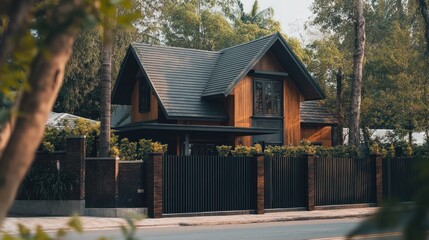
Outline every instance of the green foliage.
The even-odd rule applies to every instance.
[[[251,156],[251,152],[250,147],[241,145],[237,145],[234,149],[234,150],[231,151],[232,156],[236,157]]]
[[[220,146],[216,146],[217,152],[218,150],[218,155],[221,156],[225,157],[228,156],[232,148],[232,146],[222,145]]]
[[[255,144],[254,146],[250,147],[250,155],[253,155],[262,153],[262,146],[259,144]]]
[[[138,159],[137,152],[137,143],[135,142],[131,142],[127,139],[129,138],[124,138],[120,140],[119,147],[119,158],[122,160],[136,160]]]
[[[138,143],[138,156],[142,158],[142,160],[147,160],[148,156],[148,154],[152,152],[152,140],[140,139]]]
[[[52,127],[50,126],[46,127],[42,143],[39,150],[51,152],[55,151],[66,150],[66,137],[71,136],[85,136],[86,146],[86,152],[87,156],[95,156],[97,151],[97,144],[98,138],[100,131],[100,124],[87,121],[83,119],[77,119],[73,121],[64,120],[58,125],[60,126]]]
[[[150,139],[149,140],[145,139],[141,139],[137,142],[131,142],[128,138],[124,138],[120,140],[119,144],[114,143],[117,141],[114,137],[111,141],[113,144],[111,148],[111,156],[114,157],[118,156],[122,160],[132,161],[135,160],[143,160],[143,161],[148,159],[148,153],[163,153],[167,152],[168,148],[168,144],[162,144],[158,142],[155,142]]]
[[[77,183],[77,178],[75,176],[65,169],[58,170],[54,168],[31,168],[27,174],[19,189],[18,194],[18,198],[22,199],[35,200],[69,200],[73,187],[73,185]]]
[[[168,148],[168,145],[166,144],[162,144],[158,142],[152,142],[151,145],[151,151],[154,153],[163,153],[167,152]]]

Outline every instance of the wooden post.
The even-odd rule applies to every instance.
[[[264,200],[265,200],[264,185],[264,154],[255,154],[254,157],[256,164],[256,175],[257,179],[256,184],[256,198],[257,196],[256,203],[256,214],[264,214],[265,205]]]
[[[371,164],[373,164],[375,168],[375,182],[376,198],[376,202],[377,206],[381,206],[381,205],[383,198],[383,187],[382,164],[383,160],[381,154],[371,154],[370,158],[371,160]]]
[[[163,211],[163,153],[151,153],[148,155],[147,170],[147,198],[148,212],[148,216],[152,218],[161,218]]]
[[[307,188],[306,195],[307,193],[306,204],[307,202],[306,207],[308,211],[312,211],[315,210],[315,171],[314,173],[315,165],[315,158],[314,154],[305,154],[301,156],[305,162],[306,168],[306,176],[307,182],[306,186]]]

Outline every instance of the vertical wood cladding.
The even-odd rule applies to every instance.
[[[331,126],[305,126],[305,125],[301,127],[301,137],[308,140],[312,142],[318,142],[322,144],[323,146],[327,147],[331,147],[332,145],[332,133],[331,135],[332,130]]]
[[[283,88],[284,92],[283,94],[284,102],[284,145],[288,145],[290,144],[297,145],[301,139],[300,118],[300,103],[302,98],[299,90],[289,77],[285,79]]]
[[[233,99],[229,99],[232,101],[229,103],[234,105],[229,107],[229,111],[233,112],[233,117],[230,118],[230,122],[232,118],[232,126],[239,127],[252,127],[253,105],[253,78],[250,76],[245,76],[237,85],[234,89],[232,93]],[[246,136],[244,137],[236,137],[234,145],[245,145],[250,146],[252,143],[252,136]]]
[[[146,121],[150,121],[158,119],[158,100],[153,91],[152,89],[151,92],[150,107],[150,111],[145,113],[140,113],[139,110],[139,92],[140,94],[139,87],[139,81],[137,80],[134,87],[131,98],[132,98],[131,103],[131,118],[132,122]]]
[[[299,90],[291,79],[288,77],[283,79],[283,94],[284,136],[284,144],[287,145],[292,144],[297,145],[301,139],[300,112],[300,102],[304,100]],[[252,127],[252,120],[254,104],[253,87],[253,77],[249,76],[245,76],[236,86],[231,94],[235,97],[228,99],[228,111],[230,115],[230,125],[240,127]],[[286,72],[285,70],[271,51],[268,51],[255,66],[254,69],[264,71]],[[252,145],[252,137],[237,137],[235,140],[235,145],[241,144],[246,145]]]

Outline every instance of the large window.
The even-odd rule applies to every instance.
[[[280,81],[272,80],[259,79],[255,79],[254,84],[254,115],[280,116],[282,115],[282,84]]]
[[[140,113],[149,112],[150,110],[150,103],[151,93],[150,88],[147,82],[143,78],[139,78],[139,111]]]

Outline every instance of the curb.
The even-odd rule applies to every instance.
[[[164,223],[160,222],[156,223],[141,223],[137,222],[135,227],[142,229],[142,228],[165,227],[181,227],[204,226],[216,226],[220,225],[243,224],[268,223],[273,222],[303,221],[314,220],[356,218],[363,218],[372,216],[377,212],[373,210],[373,212],[354,214],[337,215],[329,216],[299,216],[283,217],[263,218],[259,219],[255,218],[247,219],[233,220],[203,221],[197,222],[180,220],[176,222],[170,223]],[[84,231],[94,231],[106,229],[120,229],[121,224],[117,224],[98,226],[84,227]],[[46,232],[55,232],[62,227],[42,227]],[[11,231],[3,228],[0,232],[6,232],[10,234],[16,234],[18,230],[14,229]],[[65,229],[70,230],[67,226]],[[84,221],[82,225],[85,225]],[[25,225],[25,221],[23,224]]]

